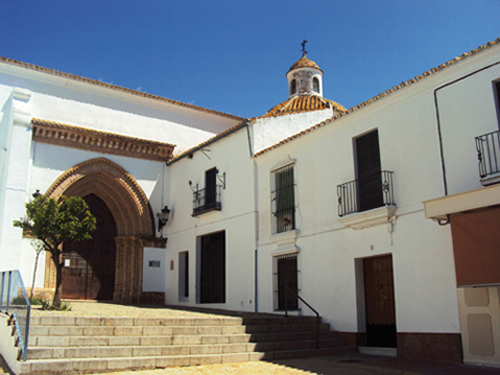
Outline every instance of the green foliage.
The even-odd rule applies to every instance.
[[[86,203],[81,197],[74,197],[68,198],[62,195],[58,203],[54,198],[48,198],[43,195],[37,195],[32,202],[26,203],[26,218],[14,221],[14,226],[19,227],[30,232],[35,237],[44,243],[45,249],[52,252],[56,250],[59,245],[66,240],[80,241],[91,238],[91,233],[96,229],[96,219],[90,212]]]
[[[30,202],[26,204],[26,218],[14,221],[13,225],[31,233],[36,238],[42,241],[45,250],[51,253],[53,262],[56,268],[56,288],[52,305],[47,302],[41,306],[45,309],[62,309],[67,310],[72,308],[66,303],[61,303],[62,291],[62,271],[63,265],[61,262],[62,243],[67,240],[77,241],[91,239],[91,234],[96,228],[96,219],[91,213],[85,201],[79,197],[74,197],[68,198],[62,195],[58,202],[53,198],[49,198],[37,193],[33,194],[34,199]]]
[[[62,301],[59,306],[56,306],[52,304],[48,301],[47,300],[43,300],[41,304],[42,306],[42,310],[51,311],[71,311],[72,307],[70,303],[65,301]]]

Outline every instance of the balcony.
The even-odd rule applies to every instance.
[[[214,211],[221,211],[221,195],[222,185],[212,185],[214,186],[209,186],[203,189],[197,190],[193,192],[193,217],[209,212]]]
[[[479,173],[481,180],[481,184],[485,186],[500,182],[500,131],[495,131],[475,138],[477,153],[478,151],[478,161]]]
[[[344,225],[355,229],[359,229],[388,222],[395,213],[396,207],[394,196],[393,172],[389,171],[381,171],[366,177],[361,180],[357,179],[337,186],[338,202],[338,209],[339,221]]]

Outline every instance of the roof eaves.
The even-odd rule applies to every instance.
[[[167,98],[131,89],[116,85],[103,82],[98,80],[87,78],[72,74],[63,72],[56,70],[39,66],[0,56],[0,62],[2,62],[17,66],[62,77],[111,89],[128,93],[134,95],[143,97],[168,103],[216,115],[230,118],[236,120],[243,120],[243,118],[238,116],[233,115],[190,104]]]
[[[285,139],[254,154],[253,158],[257,157],[267,152],[291,141],[309,132],[334,121],[346,115],[348,115],[374,102],[386,97],[394,92],[409,86],[423,79],[452,65],[478,53],[495,45],[500,44],[500,37],[495,40],[489,42],[459,56],[427,71],[411,79],[383,92],[378,95],[347,110],[347,112],[338,114],[333,117]]]
[[[242,128],[247,127],[254,119],[246,119],[234,126],[197,145],[185,151],[179,155],[173,158],[166,163],[167,166],[169,166],[180,160],[209,145],[221,139],[226,137]]]

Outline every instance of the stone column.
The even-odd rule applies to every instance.
[[[113,300],[120,303],[139,303],[140,298],[142,291],[143,248],[142,241],[136,237],[115,237],[116,247],[116,258],[115,281],[115,288]]]

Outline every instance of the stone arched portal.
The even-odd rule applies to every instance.
[[[142,189],[131,175],[118,165],[105,158],[96,158],[79,164],[64,172],[51,186],[46,192],[46,196],[58,199],[62,194],[68,197],[75,196],[84,197],[90,194],[94,194],[106,203],[113,215],[117,227],[116,251],[115,285],[113,298],[114,302],[133,303],[139,303],[142,289],[143,250],[145,241],[150,241],[154,236],[154,227],[153,214],[147,198]],[[49,260],[46,267],[46,287],[55,287],[55,271],[51,261]]]

